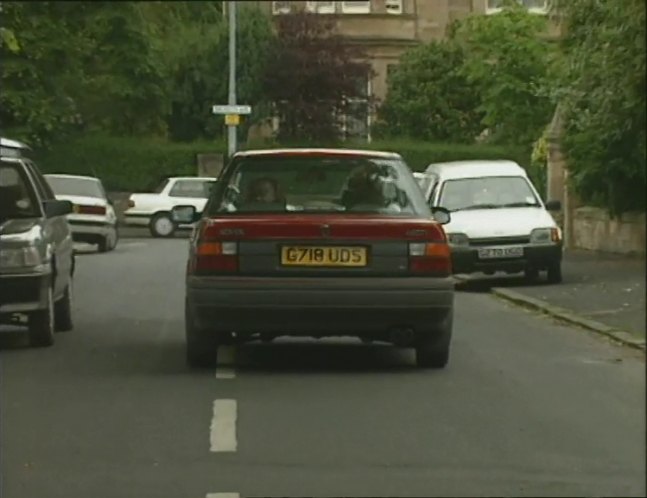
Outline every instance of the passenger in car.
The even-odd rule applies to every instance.
[[[382,207],[386,205],[381,186],[381,183],[374,178],[369,168],[363,167],[354,172],[349,179],[348,184],[342,198],[342,202],[346,209],[353,209],[362,206]]]

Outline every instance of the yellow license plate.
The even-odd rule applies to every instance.
[[[285,246],[281,248],[281,264],[285,266],[332,267],[363,267],[367,265],[367,253],[366,248],[362,247],[317,246]]]

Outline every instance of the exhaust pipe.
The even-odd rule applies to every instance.
[[[411,345],[414,341],[415,335],[414,329],[410,327],[400,327],[389,330],[389,341],[398,346],[403,347]]]

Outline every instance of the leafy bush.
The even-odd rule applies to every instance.
[[[571,181],[582,200],[588,204],[608,208],[612,215],[630,211],[644,211],[647,205],[645,193],[647,185],[646,138],[646,49],[645,45],[646,25],[646,8],[644,0],[559,0],[555,5],[562,17],[566,28],[566,35],[562,43],[564,55],[556,99],[560,104],[564,126],[563,148],[567,158]]]
[[[173,143],[158,139],[146,139],[127,137],[113,137],[94,135],[54,145],[50,148],[36,151],[35,159],[42,170],[47,173],[60,173],[90,175],[95,175],[102,179],[107,190],[116,191],[136,191],[152,189],[158,184],[161,178],[166,176],[193,175],[197,174],[197,154],[206,153],[224,153],[227,147],[221,143],[205,141],[188,143]]]
[[[186,143],[175,143],[157,139],[145,139],[130,137],[113,137],[98,135],[92,135],[57,144],[48,149],[36,150],[35,159],[45,173],[58,173],[94,175],[102,179],[107,190],[116,191],[139,191],[153,189],[163,176],[195,175],[197,171],[197,153],[226,153],[226,143],[205,141]],[[527,168],[531,156],[525,150],[513,147],[487,145],[443,144],[403,140],[380,140],[369,144],[353,142],[337,143],[297,143],[248,144],[245,149],[281,147],[340,147],[399,152],[414,171],[423,171],[431,162],[477,159],[510,159]]]

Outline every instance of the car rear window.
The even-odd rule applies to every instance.
[[[58,177],[46,175],[47,181],[56,195],[73,195],[78,196],[100,198],[102,199],[106,197],[102,187],[99,181],[91,179]]]
[[[283,213],[320,213],[324,212],[381,214],[386,215],[432,217],[413,175],[402,160],[355,156],[298,156],[266,156],[244,157],[231,164],[214,190],[214,197],[208,208],[209,214],[230,214],[260,212]]]

